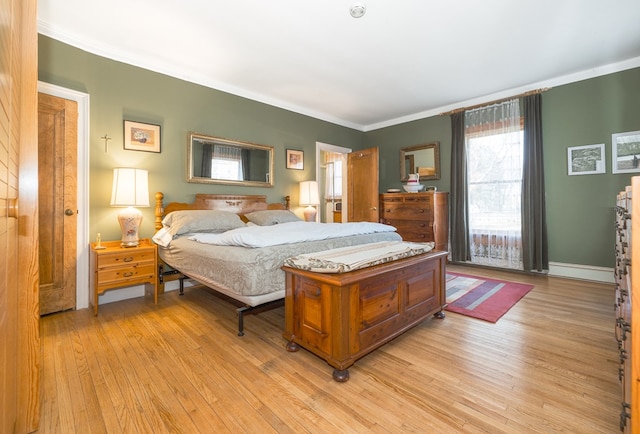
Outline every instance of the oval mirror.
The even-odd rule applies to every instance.
[[[187,182],[194,183],[202,183],[225,184],[264,187],[273,187],[273,171],[274,147],[226,139],[195,133],[190,133],[188,142],[187,173]]]
[[[420,180],[436,180],[440,179],[439,142],[424,144],[400,149],[400,166],[401,182],[408,182],[408,175],[418,173]]]

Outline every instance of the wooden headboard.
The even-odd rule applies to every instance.
[[[260,210],[284,210],[290,208],[290,197],[286,196],[283,203],[267,203],[265,195],[243,195],[221,194],[196,194],[195,199],[193,203],[187,203],[171,202],[163,207],[163,200],[164,196],[162,192],[157,192],[155,196],[156,200],[155,215],[155,227],[156,231],[162,228],[162,219],[171,212],[179,210],[220,210],[232,212],[241,215]]]

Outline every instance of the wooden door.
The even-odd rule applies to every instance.
[[[348,197],[348,221],[360,221],[379,222],[379,217],[378,207],[379,199],[378,189],[379,175],[378,168],[379,152],[378,148],[370,148],[349,153],[347,165],[348,169],[347,181]]]
[[[25,433],[37,430],[39,421],[39,374],[40,354],[38,302],[37,222],[38,166],[37,155],[37,53],[36,0],[0,0],[0,15],[2,22],[0,29],[0,249],[0,343],[0,433]]]
[[[78,111],[76,102],[45,94],[38,93],[39,202],[39,242],[40,314],[46,314],[75,308],[76,303],[77,177],[77,115]]]

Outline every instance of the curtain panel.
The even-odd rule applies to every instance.
[[[524,137],[524,159],[522,191],[522,231],[523,265],[525,271],[546,271],[549,267],[545,199],[545,190],[543,160],[542,126],[541,103],[542,98],[540,93],[523,97]]]
[[[451,260],[458,262],[470,261],[467,197],[467,169],[465,145],[465,111],[451,114],[452,141],[451,162],[451,190],[450,194],[451,198],[450,235],[450,244]]]

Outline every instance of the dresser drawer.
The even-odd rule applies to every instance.
[[[98,282],[102,285],[108,285],[116,281],[121,283],[128,280],[133,280],[141,278],[144,279],[149,279],[153,277],[155,273],[155,267],[153,262],[149,263],[137,264],[135,265],[109,268],[98,270]]]
[[[433,218],[433,210],[426,202],[412,203],[390,203],[386,202],[382,204],[382,209],[381,213],[383,218],[391,220],[393,219],[410,220],[427,220],[431,221]]]
[[[419,221],[406,221],[398,220],[394,221],[392,220],[385,223],[391,225],[397,228],[397,232],[402,236],[403,240],[407,241],[422,242],[426,242],[435,241],[432,228],[428,223]]]
[[[104,254],[99,257],[98,264],[98,268],[101,269],[108,267],[119,266],[128,264],[133,265],[145,262],[153,263],[155,259],[155,253],[152,249],[140,250],[134,250],[132,248],[131,252],[121,252],[110,254]]]

